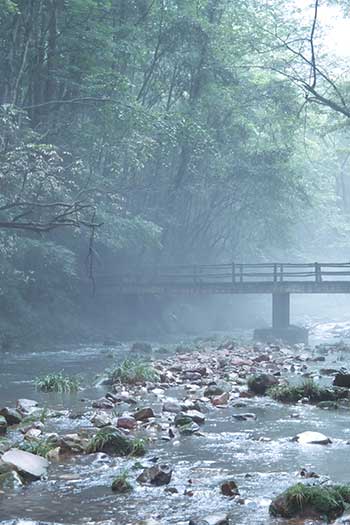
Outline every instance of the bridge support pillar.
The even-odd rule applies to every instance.
[[[277,342],[282,341],[290,344],[303,343],[308,344],[308,332],[305,328],[294,326],[290,324],[290,293],[284,292],[280,292],[278,293],[273,293],[272,300],[272,328],[268,328],[256,329],[254,332],[254,339],[264,342]]]
[[[272,325],[273,329],[277,330],[284,329],[288,328],[290,324],[290,293],[274,293],[272,299]]]

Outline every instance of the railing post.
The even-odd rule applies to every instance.
[[[277,265],[275,262],[274,266],[273,279],[274,282],[277,282]]]
[[[193,268],[193,272],[194,284],[197,284],[197,268],[196,264]]]
[[[236,273],[235,264],[233,261],[232,266],[232,283],[234,284],[236,281]]]
[[[320,264],[315,262],[315,282],[318,283],[322,281],[321,273],[321,269]]]
[[[243,264],[240,264],[240,283],[243,283]]]
[[[283,264],[280,264],[280,282],[283,282]]]

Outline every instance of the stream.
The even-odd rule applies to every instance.
[[[35,521],[71,525],[121,525],[145,523],[170,524],[188,524],[189,520],[220,512],[229,513],[231,524],[250,525],[298,523],[269,517],[268,507],[272,498],[289,486],[300,480],[299,471],[304,467],[338,483],[349,482],[350,424],[350,412],[346,410],[325,410],[309,405],[282,405],[265,396],[242,400],[241,407],[230,403],[227,407],[209,411],[201,431],[205,436],[185,436],[169,441],[156,440],[150,446],[147,455],[139,460],[144,465],[149,465],[153,457],[159,458],[159,462],[172,465],[174,470],[171,486],[177,489],[176,493],[165,492],[163,487],[151,487],[135,484],[135,490],[125,495],[116,494],[111,491],[111,483],[121,468],[133,471],[134,459],[110,457],[104,454],[76,455],[58,463],[51,462],[47,479],[29,484],[23,488],[0,494],[0,523],[24,525]],[[13,406],[17,398],[28,398],[37,400],[41,406],[67,411],[67,415],[49,421],[49,431],[74,432],[79,428],[92,426],[88,418],[73,419],[68,417],[68,411],[82,412],[107,391],[107,387],[88,387],[74,395],[49,394],[36,391],[32,381],[34,377],[61,370],[70,375],[80,374],[84,385],[95,384],[97,375],[128,354],[128,344],[121,344],[112,348],[101,346],[69,346],[3,354],[0,371],[0,406]],[[326,361],[308,363],[308,371],[317,375],[320,368],[350,368],[350,351],[325,352],[313,347],[318,344],[337,341],[350,332],[350,326],[345,323],[329,323],[313,326],[310,350],[300,350],[298,354],[323,355]],[[294,435],[307,430],[322,432],[333,440],[330,446],[309,445],[303,446],[290,440]],[[185,394],[183,387],[170,387],[165,394],[148,392],[143,403],[160,412],[164,396],[182,398]],[[235,479],[242,499],[238,503],[221,495],[219,487],[226,479]],[[258,419],[251,421],[236,421],[231,416],[241,412],[255,413]],[[322,376],[321,382],[329,384],[331,378]]]

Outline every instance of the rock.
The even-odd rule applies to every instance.
[[[18,399],[16,403],[16,407],[19,412],[23,415],[27,415],[31,414],[36,411],[38,406],[38,402],[34,400],[28,399]]]
[[[114,406],[113,402],[110,401],[104,397],[97,400],[93,401],[92,406],[93,408],[102,409],[113,409],[114,407]]]
[[[232,497],[239,495],[239,492],[237,484],[232,480],[223,483],[220,488],[221,489],[221,493],[225,496]]]
[[[128,492],[132,490],[132,486],[124,476],[120,476],[113,481],[112,486],[112,490],[113,492],[124,493]]]
[[[167,400],[165,401],[164,401],[162,409],[163,412],[168,412],[177,414],[177,413],[181,412],[181,407],[180,403],[176,400]]]
[[[211,401],[214,406],[218,406],[225,405],[228,403],[230,397],[228,392],[224,392],[224,393],[218,396],[214,396]]]
[[[0,416],[0,436],[5,435],[5,434],[7,430],[7,422],[4,416]]]
[[[307,519],[318,520],[329,522],[342,515],[346,507],[350,500],[350,486],[312,485],[306,485],[298,483],[276,497],[271,503],[269,509],[270,514],[275,517]]]
[[[11,490],[13,490],[20,487],[24,485],[23,481],[20,476],[17,472],[12,470],[6,473],[0,475],[0,491],[4,491],[5,492]]]
[[[339,387],[350,388],[350,374],[344,373],[337,373],[334,379],[333,384],[335,386]]]
[[[201,425],[205,423],[205,419],[204,415],[200,412],[196,410],[188,410],[186,413],[186,415],[190,417],[195,424]]]
[[[152,352],[152,348],[151,344],[143,342],[136,342],[132,344],[131,351],[133,352],[137,352],[148,353]]]
[[[274,376],[270,374],[259,374],[261,375],[256,375],[249,378],[248,383],[248,389],[258,395],[264,395],[269,388],[278,384],[278,379]]]
[[[145,468],[143,472],[138,476],[137,481],[140,483],[149,483],[153,485],[158,486],[169,484],[172,476],[172,468],[168,465],[155,465],[149,468]]]
[[[320,476],[316,473],[312,471],[308,471],[308,470],[304,468],[302,469],[301,469],[300,473],[299,473],[301,477],[304,477],[305,479],[312,478],[319,478]]]
[[[93,425],[99,428],[102,428],[111,424],[111,416],[107,413],[102,411],[94,414],[90,420]]]
[[[229,519],[227,514],[223,513],[218,513],[220,514],[211,515],[207,516],[204,518],[198,520],[196,519],[191,519],[189,523],[189,525],[229,525]]]
[[[339,408],[339,404],[337,402],[333,401],[322,401],[316,404],[317,407],[326,410],[336,410]]]
[[[137,422],[135,418],[131,416],[122,416],[117,418],[117,427],[129,430],[132,430],[136,428],[137,424]]]
[[[237,420],[240,421],[256,420],[257,418],[256,414],[252,413],[244,413],[242,414],[233,414],[232,417]]]
[[[31,428],[26,431],[24,436],[26,440],[27,439],[31,440],[33,439],[37,439],[41,436],[42,432],[42,430],[37,428]]]
[[[179,429],[181,435],[191,435],[196,433],[199,432],[199,425],[193,422],[188,424],[180,426]]]
[[[92,440],[93,445],[87,448],[88,452],[103,452],[110,455],[117,455],[124,456],[129,454],[133,452],[134,450],[133,440],[129,436],[125,435],[122,430],[112,427],[105,427],[97,432],[97,433]]]
[[[76,433],[72,433],[64,435],[60,438],[58,443],[60,447],[60,449],[63,454],[67,453],[72,454],[79,454],[84,453],[86,449],[88,444],[88,440]]]
[[[192,424],[193,420],[189,414],[181,412],[175,416],[174,423],[176,427],[179,427],[187,425]]]
[[[148,407],[146,407],[135,412],[133,415],[134,418],[139,421],[146,421],[151,418],[153,418],[156,416],[155,415],[152,408]]]
[[[6,407],[0,410],[0,416],[2,416],[5,418],[8,425],[14,425],[19,424],[22,420],[23,419],[21,414],[15,409],[11,409],[11,408]]]
[[[224,390],[220,387],[216,385],[210,385],[205,389],[204,394],[204,396],[210,398],[210,397],[219,396],[223,394],[224,392]]]
[[[37,455],[14,448],[13,448],[3,454],[2,458],[1,458],[3,462],[13,466],[17,471],[25,477],[29,479],[40,479],[41,477],[46,475],[48,466],[49,464],[47,460]]]
[[[303,445],[306,444],[315,444],[326,445],[332,443],[332,441],[328,437],[321,433],[317,432],[310,431],[306,431],[298,434],[291,440]]]

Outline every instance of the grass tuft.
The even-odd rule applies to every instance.
[[[333,520],[342,514],[350,502],[350,486],[345,485],[325,486],[320,486],[306,485],[299,483],[288,489],[274,500],[270,506],[270,514],[287,518],[296,517],[302,515],[318,515],[324,517],[328,520]]]
[[[109,377],[112,381],[113,384],[118,383],[132,384],[136,384],[145,383],[147,380],[152,382],[158,380],[158,374],[156,370],[148,363],[138,360],[130,360],[126,359],[119,365],[113,369],[109,373]]]
[[[45,392],[50,392],[69,393],[78,391],[80,383],[80,380],[76,377],[65,376],[62,372],[55,372],[42,377],[35,379],[35,385],[38,390]]]
[[[91,438],[87,447],[87,453],[103,452],[123,456],[137,456],[135,457],[143,456],[146,452],[146,441],[143,439],[132,438],[123,434],[120,430],[112,427],[104,427],[97,431],[97,433]]]
[[[331,388],[323,388],[316,384],[311,378],[298,385],[280,385],[274,386],[268,389],[267,394],[275,400],[286,403],[292,403],[297,402],[303,398],[308,398],[311,403],[317,403],[323,401],[334,401],[346,397],[348,393],[341,389]]]
[[[41,456],[46,458],[50,451],[56,448],[57,444],[56,444],[48,439],[43,439],[37,438],[39,439],[32,439],[29,441],[24,441],[20,444],[19,448],[24,451],[29,452],[36,455]]]
[[[112,490],[115,492],[124,493],[133,490],[133,488],[130,482],[129,481],[129,475],[127,470],[126,470],[122,472],[113,480],[112,485]]]

